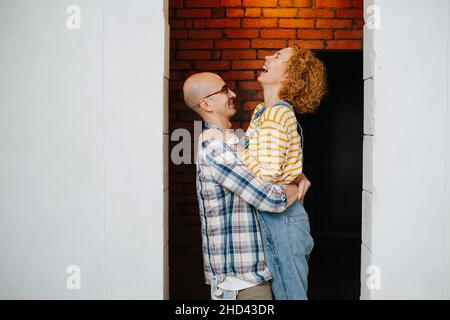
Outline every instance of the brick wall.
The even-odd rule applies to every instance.
[[[171,36],[170,107],[170,131],[179,128],[186,128],[193,132],[193,121],[199,118],[184,106],[181,90],[183,82],[190,74],[202,71],[211,71],[220,74],[230,87],[235,89],[242,102],[241,108],[234,118],[233,127],[247,128],[251,111],[262,98],[261,87],[256,80],[257,70],[261,68],[265,56],[277,50],[295,43],[314,50],[361,50],[363,33],[363,0],[169,0]],[[170,298],[177,299],[209,298],[208,288],[204,285],[198,205],[195,192],[195,165],[176,165],[170,163],[169,233],[170,237]],[[171,142],[171,147],[178,142]]]

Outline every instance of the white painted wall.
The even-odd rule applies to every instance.
[[[0,136],[0,298],[75,299],[108,298],[167,299],[167,208],[163,206],[168,182],[164,181],[163,142],[168,130],[164,122],[163,106],[166,102],[168,76],[166,38],[167,31],[167,5],[164,0],[104,0],[42,0],[38,2],[21,0],[0,0]],[[81,269],[81,290],[69,290],[66,286],[68,265],[78,265]],[[69,30],[66,26],[68,5],[78,5],[81,11],[81,30]]]
[[[365,0],[365,8],[375,4],[380,10],[380,29],[371,31],[367,27],[370,14],[366,14],[366,22],[364,43],[365,112],[363,207],[363,233],[361,281],[361,299],[450,299],[450,108],[449,104],[450,80],[450,51],[449,47],[450,31],[450,5],[448,0],[423,1],[419,0]],[[370,265],[378,266],[380,271],[381,287],[369,289],[366,284],[370,274],[365,273]]]

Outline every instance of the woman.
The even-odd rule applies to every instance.
[[[263,69],[258,79],[264,89],[264,102],[255,108],[250,125],[246,133],[246,148],[241,156],[246,165],[256,174],[268,182],[288,184],[295,180],[302,174],[303,142],[301,128],[296,119],[295,112],[301,114],[314,112],[325,92],[325,69],[322,62],[309,50],[295,46],[282,49],[271,56],[267,56]],[[259,212],[260,227],[264,240],[264,249],[266,262],[272,274],[272,290],[276,300],[297,299],[307,299],[308,260],[314,243],[310,233],[309,219],[301,201],[297,201],[283,213],[277,214],[266,212]]]

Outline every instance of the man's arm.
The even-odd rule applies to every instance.
[[[218,139],[210,140],[204,142],[204,146],[206,155],[206,160],[211,169],[213,177],[218,184],[228,189],[259,210],[273,212],[282,212],[297,199],[298,191],[298,185],[292,185],[286,186],[279,184],[271,184],[265,182],[250,171],[231,148],[222,141]]]

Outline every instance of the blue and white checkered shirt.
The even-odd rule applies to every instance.
[[[279,184],[269,184],[260,179],[245,166],[234,151],[233,146],[228,143],[229,139],[203,138],[211,130],[218,130],[215,126],[206,124],[206,128],[199,140],[197,156],[197,191],[199,203],[202,237],[202,241],[205,277],[206,283],[210,284],[213,276],[217,277],[218,283],[222,282],[227,275],[232,275],[251,282],[260,283],[271,279],[271,275],[265,264],[263,246],[257,218],[256,210],[276,212],[283,212],[287,207],[286,186]]]

